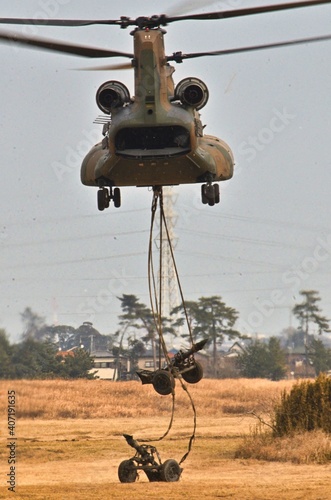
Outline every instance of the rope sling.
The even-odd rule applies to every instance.
[[[163,300],[162,293],[162,252],[163,230],[165,230],[167,244],[168,244],[177,282],[190,339],[192,347],[194,344],[192,330],[189,320],[179,276],[177,268],[172,244],[164,211],[162,186],[155,186],[153,189],[153,194],[151,210],[151,220],[148,251],[148,278],[150,302],[154,321],[160,344],[159,361],[159,366],[161,366],[161,351],[168,366],[171,366],[170,359],[163,333],[162,318],[162,304]],[[156,213],[159,206],[160,214],[160,229],[159,238],[160,242],[159,249],[159,287],[157,283],[155,276],[153,256],[153,233]],[[186,393],[190,401],[193,412],[193,430],[189,440],[187,451],[180,460],[179,464],[183,463],[189,455],[195,438],[196,426],[196,409],[192,398],[183,380],[181,375],[177,373],[176,376],[180,383],[182,388]],[[164,439],[171,430],[174,418],[176,393],[174,386],[171,391],[172,399],[172,407],[170,419],[168,427],[165,432],[160,438],[144,440],[145,442],[160,441]]]

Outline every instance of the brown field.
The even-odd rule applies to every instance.
[[[61,500],[86,499],[107,500],[166,500],[224,499],[245,500],[331,500],[329,462],[319,459],[322,450],[327,449],[331,459],[329,439],[321,433],[275,444],[258,431],[257,419],[249,413],[253,411],[267,420],[282,390],[291,387],[291,381],[273,382],[262,380],[204,380],[194,386],[188,386],[197,412],[196,438],[191,452],[183,464],[184,471],[178,483],[149,483],[144,473],[140,474],[139,482],[121,485],[117,476],[117,469],[120,462],[131,457],[134,453],[122,437],[123,433],[133,434],[140,441],[154,439],[163,461],[171,457],[179,461],[186,451],[193,428],[193,411],[188,395],[177,382],[174,423],[169,433],[160,443],[156,441],[167,429],[171,413],[171,396],[160,397],[150,386],[142,386],[140,382],[74,381],[1,381],[0,460],[0,499]],[[16,493],[7,492],[6,475],[9,471],[7,442],[8,436],[6,411],[8,390],[15,390],[17,415],[16,428],[17,445],[16,452]]]

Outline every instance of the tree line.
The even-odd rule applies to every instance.
[[[93,361],[86,350],[80,349],[74,351],[69,355],[64,358],[59,355],[59,351],[57,347],[48,341],[43,342],[28,338],[17,344],[11,345],[4,330],[0,330],[0,379],[35,379],[58,378],[72,379],[73,378],[93,378],[93,372],[91,373],[93,366]]]
[[[14,345],[10,345],[5,331],[0,330],[0,378],[39,378],[60,377],[64,378],[93,377],[93,361],[90,354],[98,350],[109,350],[116,356],[124,355],[130,358],[133,373],[138,359],[147,349],[152,351],[154,359],[154,366],[157,366],[159,343],[153,312],[134,295],[123,295],[119,298],[122,312],[118,318],[118,330],[112,334],[102,335],[87,321],[77,328],[67,325],[47,325],[44,319],[27,307],[21,315],[23,326],[22,341]],[[196,342],[207,337],[211,363],[211,374],[215,377],[220,376],[218,365],[219,351],[225,340],[238,341],[243,346],[243,352],[238,355],[238,370],[241,376],[254,378],[259,377],[278,380],[284,377],[286,372],[286,354],[290,344],[292,348],[297,344],[305,347],[305,363],[314,366],[316,374],[331,369],[331,352],[320,339],[316,339],[312,329],[318,329],[318,334],[330,332],[328,319],[323,315],[318,303],[321,300],[317,291],[301,291],[302,301],[294,306],[293,313],[298,321],[298,329],[287,333],[287,338],[272,337],[267,340],[251,339],[238,330],[235,325],[239,317],[238,311],[225,303],[220,296],[202,297],[195,301],[189,301],[173,309],[168,317],[158,318],[162,325],[163,334],[169,337],[178,337],[178,331],[182,332],[180,336],[186,342]],[[70,355],[64,357],[59,354],[64,351],[70,351]]]

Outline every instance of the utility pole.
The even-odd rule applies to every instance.
[[[165,227],[163,226],[161,232],[160,223],[158,221],[159,231],[154,241],[158,249],[162,248],[162,260],[159,267],[158,276],[158,285],[161,286],[162,302],[162,315],[166,317],[170,317],[170,311],[179,304],[179,296],[175,269],[169,244],[170,241],[173,251],[176,247],[178,239],[175,235],[174,229],[177,221],[177,214],[174,208],[177,199],[177,195],[173,192],[173,188],[169,187],[163,187],[163,205],[169,238],[169,242]]]

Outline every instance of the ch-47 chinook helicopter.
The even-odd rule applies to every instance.
[[[204,133],[199,111],[208,102],[208,88],[199,78],[191,77],[184,78],[175,86],[173,79],[174,68],[169,62],[181,63],[186,59],[235,53],[331,39],[331,35],[233,49],[191,53],[176,52],[169,56],[165,54],[164,44],[165,26],[175,21],[194,20],[217,20],[331,3],[331,0],[307,0],[267,6],[251,7],[216,12],[176,16],[158,15],[133,19],[122,17],[117,20],[50,20],[0,18],[1,24],[26,24],[56,26],[114,25],[123,28],[133,27],[134,54],[105,49],[101,49],[24,36],[13,33],[0,32],[0,40],[73,55],[94,58],[124,57],[131,59],[130,67],[134,69],[135,91],[132,97],[124,84],[115,80],[109,80],[100,86],[96,95],[97,104],[103,113],[103,140],[92,148],[83,161],[81,169],[81,181],[85,185],[98,187],[98,209],[105,210],[112,200],[117,208],[121,205],[120,186],[156,186],[201,183],[202,203],[212,205],[219,202],[220,196],[218,181],[228,180],[233,176],[234,159],[229,146],[222,140]],[[128,65],[101,67],[110,70]]]

